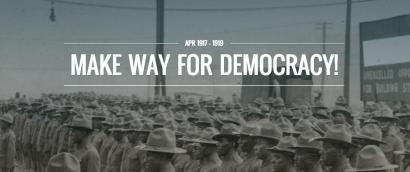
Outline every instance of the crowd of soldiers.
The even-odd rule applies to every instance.
[[[17,167],[22,171],[45,172],[200,172],[305,172],[384,171],[410,172],[410,151],[407,151],[410,138],[410,113],[406,106],[392,107],[382,102],[366,107],[361,112],[353,112],[343,97],[338,97],[333,107],[326,107],[320,100],[313,103],[285,103],[281,97],[264,99],[258,98],[248,105],[241,105],[237,95],[232,96],[232,101],[225,101],[219,97],[209,100],[202,98],[198,100],[192,99],[161,97],[143,101],[136,96],[99,95],[92,92],[78,92],[66,94],[44,94],[38,98],[17,97],[0,101],[1,112],[0,121],[0,171],[13,171]]]

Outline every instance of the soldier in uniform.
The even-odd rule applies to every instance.
[[[403,151],[404,149],[404,144],[402,139],[397,135],[397,130],[396,132],[395,126],[398,120],[399,119],[393,116],[393,111],[386,105],[381,105],[382,107],[378,110],[374,112],[375,116],[372,118],[378,121],[383,135],[383,137],[382,141],[386,143],[382,147],[382,149],[385,155],[390,162],[399,165],[401,168],[401,157],[393,154],[396,151]]]
[[[293,164],[294,160],[294,155],[295,153],[293,149],[290,149],[290,147],[294,147],[296,144],[296,139],[291,136],[287,136],[282,138],[281,139],[278,144],[278,145],[271,148],[266,149],[273,153],[272,164],[273,162],[272,168],[273,166],[273,172],[294,172],[296,171]]]
[[[129,145],[124,152],[122,159],[121,168],[121,172],[140,172],[142,167],[143,162],[145,159],[145,153],[146,152],[135,149],[135,147],[144,145],[148,136],[149,132],[152,130],[152,126],[145,124],[147,123],[143,124],[138,120],[134,120],[130,126],[132,128],[126,129],[126,134],[129,140]]]
[[[290,147],[290,148],[295,150],[295,167],[297,171],[306,172],[323,172],[322,167],[320,161],[320,156],[321,156],[320,152],[322,148],[322,146],[321,142],[312,140],[312,139],[320,137],[320,135],[316,132],[312,130],[308,130],[304,132],[297,138],[297,141],[296,146]]]
[[[125,133],[126,130],[122,128],[113,128],[109,130],[114,133],[113,134],[113,138],[115,139],[115,142],[111,148],[110,152],[108,154],[106,170],[105,172],[120,172],[121,170],[121,163],[123,156],[123,154],[127,147],[129,147],[129,144],[127,136]]]
[[[204,129],[203,128],[200,138],[194,139],[192,140],[196,146],[196,148],[194,151],[193,155],[192,160],[188,162],[184,168],[183,172],[217,172],[217,171],[221,166],[222,162],[218,156],[217,151],[217,147],[218,141],[213,140],[212,138],[219,133],[217,129],[212,127],[208,127]]]
[[[0,168],[1,172],[13,172],[15,167],[16,149],[16,137],[13,130],[12,131],[11,127],[13,123],[13,117],[8,113],[1,115],[0,118],[0,126],[1,130],[0,137]]]
[[[107,118],[106,121],[104,121],[102,122],[103,126],[103,132],[105,133],[105,137],[103,139],[102,144],[99,151],[101,159],[101,171],[104,171],[106,167],[106,164],[108,157],[109,159],[108,154],[111,148],[115,141],[114,139],[111,131],[109,131],[109,128],[113,126],[113,119],[111,118]]]
[[[361,149],[367,145],[374,145],[379,146],[385,144],[382,140],[382,132],[380,128],[380,127],[375,124],[367,124],[361,128],[360,133],[356,135],[353,135],[352,140],[355,145],[357,145],[357,147],[352,149],[353,154],[350,158],[350,160],[352,167],[356,167],[356,162],[357,154]]]
[[[152,131],[149,135],[146,144],[137,148],[137,149],[147,151],[147,157],[144,163],[144,172],[175,172],[175,169],[172,164],[171,160],[174,154],[183,153],[187,152],[183,149],[176,147],[175,133],[169,129],[163,128],[159,128]]]
[[[273,154],[265,149],[273,147],[277,145],[282,136],[282,130],[274,123],[269,122],[271,121],[265,120],[260,123],[259,124],[261,128],[259,133],[255,135],[252,135],[251,138],[254,138],[257,142],[254,148],[258,159],[261,160],[260,172],[271,172],[273,169],[274,164],[272,163],[274,158]]]
[[[352,143],[352,136],[351,132],[347,129],[346,125],[340,124],[336,124],[329,128],[326,133],[324,137],[318,138],[315,140],[323,142],[322,157],[326,172],[342,172],[352,169],[348,157],[350,148],[356,147]]]
[[[85,116],[80,114],[73,117],[72,121],[69,125],[65,125],[70,129],[70,135],[74,148],[73,153],[80,161],[81,172],[100,172],[100,157],[97,150],[91,142],[90,137],[93,132],[91,119]]]
[[[257,172],[261,166],[261,161],[259,160],[257,156],[254,148],[257,142],[255,141],[257,140],[250,136],[254,135],[258,135],[260,132],[260,128],[257,123],[247,123],[243,125],[242,126],[240,133],[240,138],[238,142],[240,151],[240,155],[242,155],[243,159],[244,159],[242,163],[237,166],[235,171],[238,172]]]
[[[236,166],[243,162],[242,158],[239,156],[237,148],[238,149],[239,130],[235,124],[229,123],[227,123],[223,125],[220,134],[214,135],[213,139],[219,141],[218,146],[218,154],[222,161],[222,164],[219,171],[226,172],[234,172]]]
[[[387,159],[384,154],[382,150],[378,147],[374,145],[368,145],[363,148],[363,149],[359,151],[358,155],[357,164],[357,168],[353,171],[360,172],[388,172],[393,171],[398,168],[398,165],[391,164]]]
[[[50,158],[50,159],[46,168],[46,172],[81,172],[80,165],[80,163],[77,157],[72,154],[68,153],[59,153]]]

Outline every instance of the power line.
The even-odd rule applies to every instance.
[[[164,11],[177,12],[243,12],[248,11],[246,12],[259,11],[279,10],[292,9],[306,8],[325,7],[342,5],[346,5],[345,1],[340,2],[318,3],[314,4],[294,5],[275,6],[261,7],[236,8],[165,8]],[[128,6],[112,5],[92,3],[78,2],[69,1],[65,0],[52,0],[56,3],[69,5],[82,6],[91,7],[106,8],[126,10],[150,11],[154,11],[157,9],[154,7],[146,7]],[[374,1],[378,0],[357,0],[351,3],[362,3]],[[50,0],[44,0],[47,1],[52,1]]]

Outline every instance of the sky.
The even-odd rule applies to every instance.
[[[155,8],[155,1],[151,0],[57,0],[54,4],[56,19],[55,23],[49,21],[51,2],[44,0],[1,0],[0,5],[0,79],[2,83],[0,90],[0,97],[10,96],[19,91],[30,96],[37,96],[43,92],[68,92],[82,90],[92,90],[103,93],[124,94],[134,93],[143,97],[151,94],[154,89],[145,87],[131,88],[73,88],[63,87],[64,84],[90,83],[95,84],[140,84],[153,83],[153,78],[138,76],[108,77],[70,77],[69,72],[70,65],[69,60],[70,54],[75,52],[90,53],[116,52],[127,53],[154,53],[155,47],[151,45],[120,45],[116,46],[86,45],[63,45],[68,42],[155,42],[155,10],[133,10],[128,7],[142,7]],[[182,42],[188,39],[223,39],[226,43],[233,42],[322,42],[322,35],[319,23],[330,22],[327,32],[327,42],[344,42],[345,18],[346,5],[336,5],[332,6],[305,8],[277,8],[266,10],[200,11],[165,11],[165,42]],[[359,71],[359,45],[358,32],[359,22],[381,19],[410,13],[410,0],[376,0],[367,2],[353,4],[352,13],[351,38],[352,42],[351,57],[351,95],[359,95],[359,76],[353,73]],[[255,1],[241,0],[165,0],[165,8],[194,9],[249,8],[295,6],[314,4],[333,3],[343,3],[345,0],[261,0]],[[195,52],[216,54],[226,52],[250,53],[254,52],[291,53],[308,53],[321,52],[322,45],[290,45],[233,46],[229,45],[219,48],[189,48],[177,45],[167,45],[164,51],[168,53]],[[222,78],[218,77],[174,78],[169,76],[167,83],[172,84],[178,83],[209,84],[215,83],[222,84],[241,84],[241,78],[237,77]],[[210,95],[218,95],[228,99],[233,92],[240,93],[240,87],[196,88],[169,88],[169,92],[184,91],[192,91]],[[79,2],[109,6],[111,5],[125,7],[125,9],[92,7],[68,4],[62,2]],[[342,93],[343,88],[325,88],[328,100],[333,100]],[[343,72],[338,76],[325,77],[325,84],[343,84]],[[326,47],[328,53],[339,53],[343,57],[344,45],[330,45]],[[339,58],[339,69],[343,69],[343,58]],[[314,78],[314,82],[320,82],[319,78]]]

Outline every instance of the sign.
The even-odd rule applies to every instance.
[[[366,101],[410,101],[410,49],[408,46],[410,43],[410,15],[403,15],[390,18],[360,23],[360,51],[361,55],[360,62],[361,68],[360,72],[361,78],[361,100]]]
[[[404,63],[385,65],[381,65],[375,66],[365,67],[363,71],[362,85],[363,89],[362,96],[363,100],[368,101],[376,101],[380,100],[387,101],[385,100],[394,101],[398,101],[402,100],[406,101],[410,101],[410,62]]]

